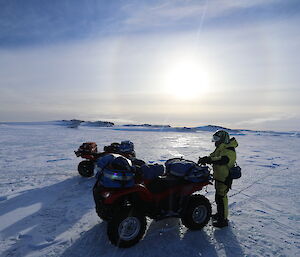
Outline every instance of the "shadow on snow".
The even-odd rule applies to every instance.
[[[230,227],[220,230],[215,230],[212,236],[207,234],[206,230],[196,231],[187,230],[184,234],[181,231],[182,226],[179,219],[173,218],[168,219],[157,222],[153,221],[149,224],[144,238],[136,245],[130,248],[124,249],[117,248],[109,242],[106,233],[106,222],[103,222],[95,226],[84,234],[71,246],[61,255],[64,257],[78,257],[83,256],[87,257],[98,256],[104,257],[125,256],[131,257],[144,256],[163,256],[206,256],[215,257],[220,255],[219,250],[223,248],[223,255],[225,250],[226,256],[244,256],[243,252],[231,228]]]
[[[82,227],[77,230],[81,237],[74,242],[70,241],[70,236],[66,239],[59,237],[62,233],[72,229],[71,234],[75,232],[73,227],[82,217],[86,213],[94,210],[94,203],[92,197],[92,186],[95,179],[87,179],[79,177],[74,177],[53,185],[38,189],[34,189],[26,191],[20,195],[8,200],[0,202],[0,217],[7,217],[15,212],[19,213],[19,208],[24,208],[25,212],[15,222],[8,219],[9,223],[2,226],[1,237],[12,239],[13,244],[0,256],[24,256],[32,252],[36,252],[50,246],[54,252],[57,247],[58,252],[70,245],[62,254],[63,257],[83,256],[87,257],[96,256],[108,257],[117,256],[150,256],[219,256],[220,254],[228,256],[243,256],[244,254],[232,228],[217,229],[213,230],[209,224],[204,230],[198,231],[191,231],[185,229],[178,218],[171,218],[159,221],[148,221],[148,228],[144,237],[137,245],[127,249],[120,249],[111,244],[107,238],[106,229],[106,222],[101,222],[86,232],[82,232]],[[32,208],[30,207],[38,204],[38,208]]]
[[[94,180],[92,179],[87,180],[80,177],[73,177],[56,184],[37,189],[32,189],[24,192],[17,196],[5,201],[0,202],[0,212],[1,220],[5,222],[0,225],[1,230],[0,232],[1,238],[9,239],[13,244],[0,256],[24,256],[30,252],[40,250],[54,244],[64,244],[63,240],[57,242],[57,236],[72,228],[77,221],[81,219],[84,214],[94,208],[91,190]]]

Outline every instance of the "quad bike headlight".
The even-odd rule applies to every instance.
[[[100,195],[102,195],[102,197],[107,198],[110,196],[110,192],[104,192]]]

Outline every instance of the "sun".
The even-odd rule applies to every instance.
[[[171,63],[167,69],[163,81],[164,87],[168,94],[174,97],[179,100],[186,100],[195,99],[204,95],[207,91],[209,87],[208,73],[206,68],[198,59],[189,57],[191,58],[183,57],[185,58],[180,58]]]

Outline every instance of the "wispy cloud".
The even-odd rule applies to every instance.
[[[191,29],[198,26],[204,15],[207,23],[209,23],[213,20],[220,24],[225,21],[224,17],[228,23],[228,18],[234,22],[239,22],[246,19],[249,13],[252,17],[256,15],[259,10],[268,13],[268,7],[272,6],[272,10],[276,12],[276,8],[271,5],[278,5],[278,11],[282,6],[282,2],[275,0],[246,0],[242,1],[228,0],[229,1],[217,0],[211,1],[207,0],[201,1],[197,0],[187,1],[169,1],[159,1],[154,4],[151,2],[135,3],[124,5],[122,9],[126,15],[123,23],[128,26],[127,29],[147,29],[155,27],[174,27],[172,26],[180,27],[189,25]],[[240,13],[240,16],[230,18],[230,15],[236,14]],[[247,16],[243,16],[243,11],[247,9]],[[253,21],[256,19],[250,19]]]
[[[268,122],[281,121],[288,120],[297,116],[294,114],[278,114],[272,115],[271,113],[271,116],[267,116],[259,118],[255,118],[250,120],[240,122],[240,124],[244,124],[247,125],[252,124],[250,125],[260,124]]]
[[[132,0],[124,1],[83,1],[79,0],[25,1],[12,0],[0,5],[0,88],[0,119],[5,120],[32,120],[32,116],[38,120],[43,119],[75,117],[103,117],[130,120],[167,119],[190,124],[230,122],[247,126],[259,127],[267,123],[281,122],[286,123],[293,121],[287,114],[294,112],[299,116],[299,91],[294,90],[299,86],[299,16],[293,15],[300,10],[295,7],[298,1],[260,0],[226,1],[222,0],[192,1],[161,0],[149,1]],[[162,82],[172,65],[185,62],[190,56],[199,61],[198,66],[209,75],[210,93],[200,92],[196,100],[180,102],[171,97],[170,90]]]
[[[45,44],[91,38],[116,35],[127,33],[137,33],[162,32],[157,29],[163,29],[167,31],[176,31],[197,30],[204,20],[205,25],[214,26],[240,24],[244,22],[256,22],[264,17],[279,17],[283,15],[290,15],[300,10],[295,7],[295,0],[288,1],[270,0],[245,0],[241,1],[231,0],[191,0],[183,1],[175,0],[139,1],[135,0],[121,1],[96,1],[64,0],[42,1],[29,0],[23,1],[11,0],[1,4],[0,9],[0,47],[15,46],[35,44]]]

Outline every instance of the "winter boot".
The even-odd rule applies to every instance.
[[[228,219],[217,219],[217,220],[213,222],[213,226],[216,227],[220,228],[227,227],[228,225]]]

